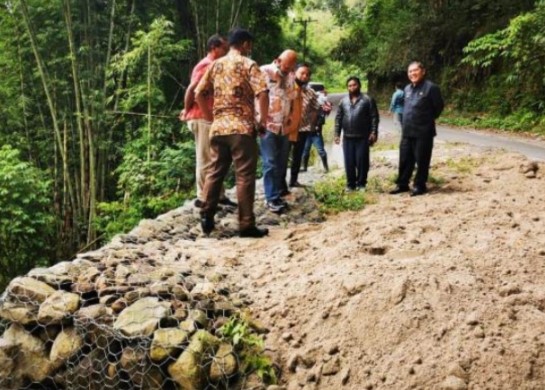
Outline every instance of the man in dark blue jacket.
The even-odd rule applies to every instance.
[[[408,77],[411,83],[405,87],[404,92],[405,96],[403,113],[402,134],[400,145],[400,152],[398,177],[396,182],[397,186],[390,194],[397,194],[410,191],[409,182],[416,164],[416,172],[413,182],[414,186],[411,192],[411,196],[424,195],[427,191],[426,183],[428,179],[434,139],[436,132],[435,120],[439,117],[444,107],[444,103],[439,87],[431,81],[425,79],[426,71],[421,62],[412,62],[408,68]]]
[[[350,77],[347,81],[348,95],[341,100],[337,112],[335,120],[335,143],[339,145],[340,141],[341,132],[344,132],[343,139],[343,147],[344,161],[347,183],[347,191],[364,190],[366,185],[370,162],[370,158],[369,147],[376,142],[378,134],[379,115],[375,101],[370,96],[361,93],[361,83],[358,77]]]

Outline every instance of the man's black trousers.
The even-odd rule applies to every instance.
[[[408,187],[416,163],[416,174],[413,182],[415,188],[426,190],[426,183],[428,179],[434,139],[431,137],[402,137],[400,144],[400,154],[398,178],[396,184],[400,187]]]
[[[351,138],[343,137],[343,145],[344,161],[347,183],[347,187],[354,189],[358,187],[365,187],[367,183],[367,178],[370,165],[369,144],[368,139],[363,137],[359,138]]]

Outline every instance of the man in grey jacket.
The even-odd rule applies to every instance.
[[[335,143],[339,145],[340,141],[341,132],[344,132],[343,137],[343,149],[345,170],[347,182],[346,191],[365,190],[370,163],[370,146],[376,142],[378,135],[379,113],[374,99],[367,95],[361,93],[361,83],[359,78],[352,76],[347,81],[348,96],[345,96],[341,101],[338,108],[335,120]]]

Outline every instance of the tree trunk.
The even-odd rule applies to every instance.
[[[21,0],[20,2],[23,19],[31,45],[44,91],[51,117],[55,138],[61,158],[63,166],[63,198],[67,200],[63,203],[67,206],[63,213],[69,213],[69,210],[74,209],[76,205],[72,183],[68,171],[68,162],[67,149],[64,144],[59,125],[54,103],[50,89],[45,67],[37,48],[36,36],[31,24],[26,0]]]
[[[74,99],[76,110],[76,125],[78,130],[79,142],[80,185],[78,197],[80,199],[79,203],[81,207],[76,211],[84,224],[87,219],[89,198],[88,185],[88,174],[87,161],[86,138],[84,132],[83,116],[81,104],[81,100],[80,81],[78,72],[77,55],[75,48],[74,40],[72,32],[72,21],[70,4],[70,0],[64,0],[64,9],[66,28],[70,54],[70,61],[74,92]]]

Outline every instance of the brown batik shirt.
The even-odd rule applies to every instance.
[[[195,90],[195,94],[213,94],[214,100],[213,112],[214,118],[210,131],[210,137],[234,134],[254,135],[255,130],[255,112],[254,101],[256,96],[267,90],[266,82],[258,65],[252,60],[231,49],[227,55],[215,61],[208,69]]]

